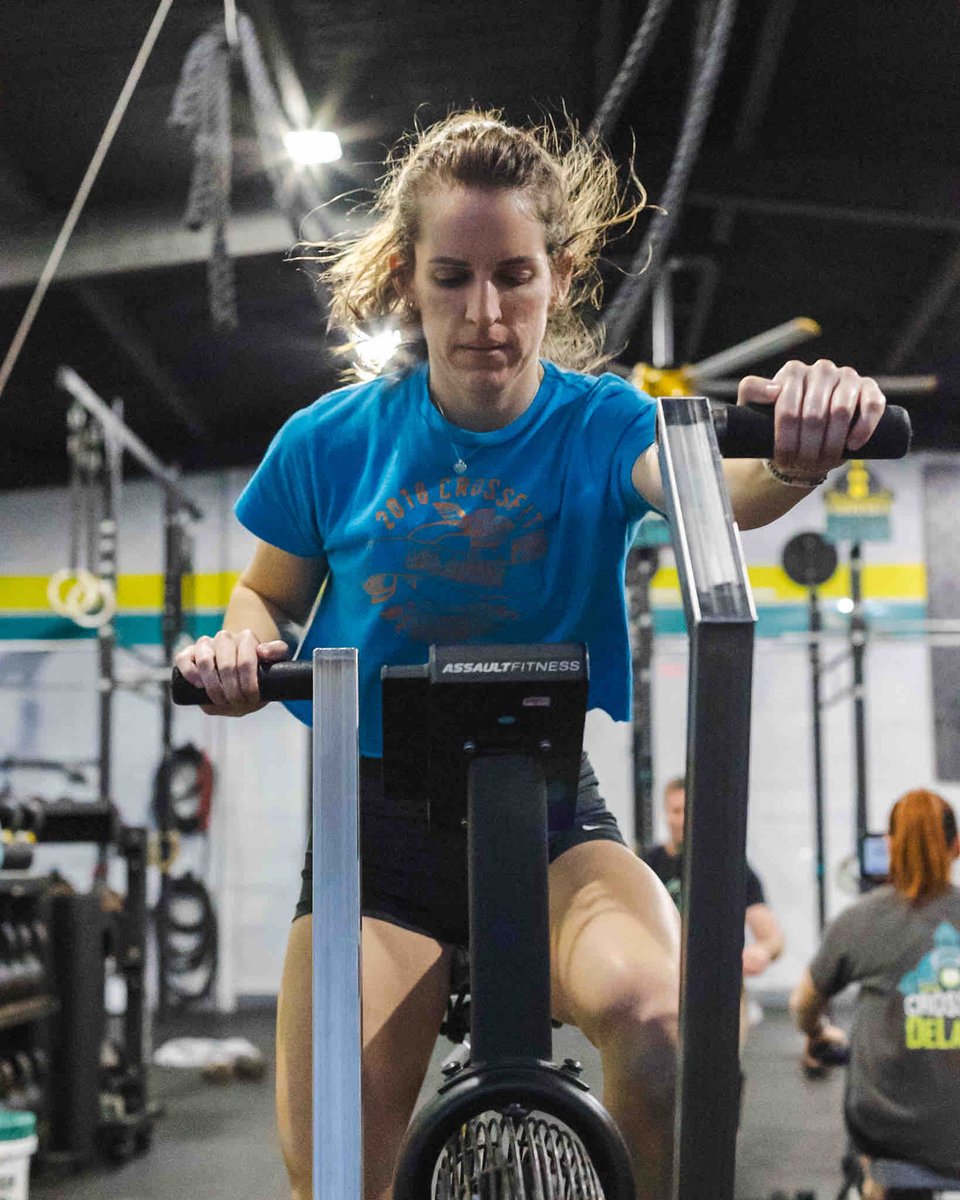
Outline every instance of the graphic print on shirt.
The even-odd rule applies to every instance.
[[[933,1050],[960,1049],[960,932],[949,922],[943,920],[934,932],[934,949],[922,957],[916,967],[901,978],[897,989],[903,996],[905,1044],[908,1050]]]
[[[523,491],[498,478],[462,476],[442,479],[428,486],[420,480],[398,489],[377,508],[378,535],[367,543],[367,574],[362,585],[372,605],[381,605],[380,614],[397,632],[415,643],[454,642],[505,630],[527,615],[516,608],[527,597],[532,605],[543,593],[547,545],[543,514]]]

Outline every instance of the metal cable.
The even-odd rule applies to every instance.
[[[671,0],[650,0],[618,72],[609,86],[603,100],[588,129],[587,136],[604,138],[608,136],[618,119],[629,96],[635,87],[670,6]]]
[[[57,270],[70,238],[143,71],[171,6],[174,0],[161,0],[108,121],[72,204],[65,219],[0,369],[0,398],[15,366],[49,286]]]
[[[736,9],[736,0],[718,0],[714,19],[703,57],[702,68],[694,79],[679,141],[660,203],[665,212],[655,214],[643,243],[631,263],[627,277],[621,285],[604,315],[606,350],[613,355],[623,350],[653,286],[657,279],[679,217],[685,192],[706,130],[716,89],[725,60]]]
[[[240,14],[238,20],[240,54],[246,78],[262,161],[269,177],[277,206],[289,223],[294,239],[302,240],[302,223],[308,214],[319,227],[321,236],[329,236],[323,217],[322,207],[324,200],[309,170],[294,168],[282,137],[291,127],[266,68],[252,20],[245,14]],[[319,277],[313,277],[315,299],[323,310],[329,310],[329,290]]]
[[[295,236],[299,238],[301,221],[306,214],[316,207],[318,199],[312,192],[303,173],[292,169],[290,155],[283,142],[283,134],[291,129],[264,63],[253,23],[246,14],[240,14],[238,22],[240,53],[248,87],[261,156],[272,187],[276,204],[290,224]]]

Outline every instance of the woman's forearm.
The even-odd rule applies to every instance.
[[[746,530],[761,527],[772,522],[794,507],[799,501],[817,489],[787,485],[774,478],[764,467],[761,460],[730,459],[724,462],[724,473],[730,496],[732,508],[740,530]]]
[[[822,1030],[824,1023],[824,1015],[829,1001],[828,997],[819,992],[812,980],[809,971],[805,971],[803,976],[791,995],[789,1003],[790,1010],[797,1028],[809,1037],[816,1038]]]
[[[239,582],[234,586],[223,620],[223,629],[237,633],[249,628],[262,643],[279,639],[295,644],[297,639],[297,623],[276,604],[249,586]]]

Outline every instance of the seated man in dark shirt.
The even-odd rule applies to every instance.
[[[747,873],[745,923],[752,940],[743,947],[743,971],[745,976],[759,976],[782,953],[784,945],[783,937],[775,915],[766,903],[762,883],[748,863]],[[683,846],[685,806],[685,780],[683,776],[670,779],[664,790],[664,808],[669,837],[665,844],[656,846],[642,856],[662,881],[682,912]],[[747,1025],[745,1004],[741,1016],[741,1049],[745,1038]]]

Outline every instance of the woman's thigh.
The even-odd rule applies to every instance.
[[[362,919],[362,996],[364,1132],[366,1173],[371,1184],[377,1178],[389,1182],[396,1152],[420,1088],[439,1029],[449,992],[449,951],[427,936],[366,916]],[[278,1008],[277,1035],[277,1113],[282,1147],[292,1182],[309,1180],[311,1161],[312,1059],[311,986],[312,916],[298,917],[291,928]]]
[[[579,1026],[592,1041],[603,1033],[603,1024],[628,1011],[634,1019],[659,1021],[676,1016],[679,998],[680,919],[674,904],[653,871],[625,846],[605,839],[577,844],[552,862],[549,869],[552,1001],[554,1017]]]

